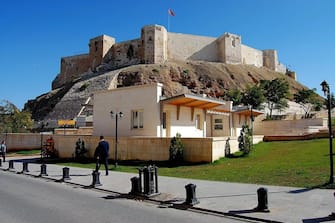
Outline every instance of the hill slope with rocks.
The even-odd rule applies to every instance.
[[[36,121],[66,119],[73,119],[79,114],[84,104],[87,104],[89,98],[97,91],[121,87],[146,84],[158,82],[163,84],[164,95],[168,97],[184,93],[205,94],[214,98],[220,98],[230,89],[237,89],[244,90],[248,85],[252,86],[264,79],[271,80],[277,78],[285,78],[288,82],[290,86],[290,91],[292,95],[298,90],[306,87],[284,74],[278,73],[266,68],[259,68],[249,65],[235,65],[220,63],[197,61],[170,61],[163,64],[147,64],[135,65],[112,71],[101,71],[98,73],[87,74],[64,86],[39,96],[33,100],[29,100],[25,105],[24,109],[32,112],[32,118]]]

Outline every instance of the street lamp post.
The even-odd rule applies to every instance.
[[[117,168],[117,161],[118,145],[118,119],[123,117],[123,113],[122,112],[118,112],[114,113],[112,110],[110,113],[112,118],[115,118],[115,152],[114,156],[115,162],[114,167]]]
[[[253,112],[253,108],[251,104],[250,107],[250,120],[251,124],[250,122],[251,126],[250,125],[251,129],[251,148],[253,148],[253,125],[255,117],[254,118]]]
[[[333,164],[333,150],[332,139],[332,135],[331,116],[331,98],[330,89],[328,83],[325,81],[321,82],[322,90],[327,98],[328,120],[329,138],[329,153],[330,159],[330,176],[329,183],[332,184],[334,183],[334,179]]]

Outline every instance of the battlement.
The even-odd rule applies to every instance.
[[[167,32],[164,26],[158,25],[149,25],[142,28],[140,38],[132,40],[116,43],[114,38],[107,35],[98,36],[89,40],[89,54],[61,58],[61,71],[52,83],[52,88],[54,89],[74,80],[84,73],[91,72],[96,72],[100,66],[106,66],[110,69],[116,69],[127,66],[138,64],[148,64],[163,63],[168,60],[197,60],[213,62],[220,62],[230,64],[242,64],[253,65],[257,67],[266,67],[272,70],[282,73],[286,73],[286,67],[278,62],[277,50],[259,50],[242,44],[242,38],[238,35],[229,33],[225,33],[218,38],[185,34]]]

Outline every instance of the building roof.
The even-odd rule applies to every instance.
[[[229,110],[221,108],[224,107],[221,105],[226,105],[227,102],[225,101],[214,99],[203,96],[203,97],[195,95],[187,94],[183,94],[179,95],[164,99],[160,101],[164,103],[179,106],[184,106],[188,107],[204,109],[211,110],[223,111],[227,112]]]
[[[238,107],[233,107],[233,113],[236,114],[240,114],[249,116],[254,115],[252,116],[257,116],[265,113],[263,112],[255,109],[251,109],[251,108],[247,106],[241,106],[243,107],[236,106]]]

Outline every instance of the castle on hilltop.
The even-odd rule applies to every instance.
[[[259,50],[242,44],[241,36],[229,33],[225,33],[218,38],[185,34],[167,32],[164,26],[157,25],[149,25],[142,28],[140,38],[123,42],[116,43],[114,38],[106,35],[102,35],[89,40],[89,53],[61,58],[61,65],[60,72],[52,83],[52,89],[60,87],[75,80],[83,74],[98,71],[102,67],[107,67],[112,70],[127,66],[139,64],[150,64],[163,63],[169,60],[196,60],[212,62],[218,62],[230,64],[240,64],[253,65],[257,67],[266,67],[274,71],[282,73],[286,73],[287,69],[283,64],[279,63],[277,52],[276,50]]]

